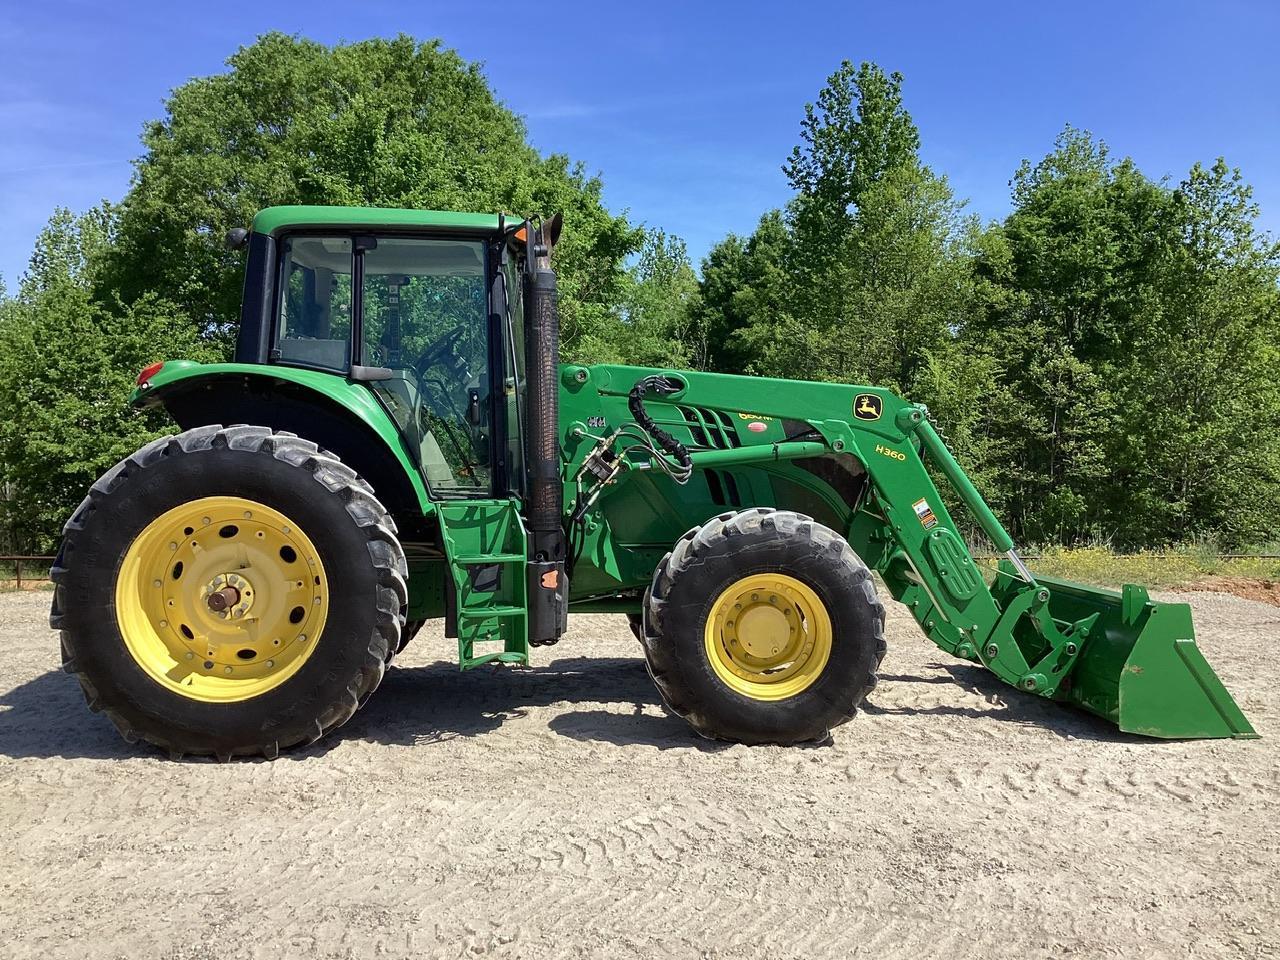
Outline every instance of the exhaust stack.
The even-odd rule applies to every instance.
[[[559,397],[559,326],[556,276],[550,265],[550,254],[560,234],[563,218],[558,214],[535,231],[531,224],[526,224],[526,263],[524,279],[527,411],[526,416],[527,523],[529,535],[528,590],[528,619],[529,643],[536,645],[555,643],[566,630],[569,592],[566,571],[566,540],[562,522],[563,489],[560,462]]]

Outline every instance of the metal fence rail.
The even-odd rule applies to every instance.
[[[49,569],[55,560],[55,556],[18,555],[0,556],[0,583],[13,585],[20,588],[24,582],[41,582],[49,580]],[[13,575],[7,577],[8,569],[12,567]]]

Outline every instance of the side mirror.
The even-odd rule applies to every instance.
[[[563,212],[557,212],[550,220],[543,224],[542,230],[544,243],[547,249],[547,254],[549,257],[560,237],[563,226]]]
[[[238,250],[245,246],[249,236],[250,231],[242,227],[237,227],[228,231],[225,237],[225,245],[227,250],[232,251]]]

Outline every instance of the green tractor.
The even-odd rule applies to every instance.
[[[527,664],[530,647],[558,642],[572,610],[628,614],[663,702],[703,736],[746,743],[792,743],[824,739],[871,691],[884,650],[884,610],[872,572],[943,651],[984,666],[1019,691],[1086,709],[1130,732],[1165,738],[1252,737],[1255,733],[1197,648],[1188,606],[1152,602],[1138,585],[1116,593],[1036,576],[1019,559],[1011,539],[943,444],[923,408],[880,388],[629,367],[561,365],[553,252],[561,221],[512,221],[501,215],[297,206],[266,209],[227,240],[248,253],[235,363],[166,362],[142,370],[132,403],[163,406],[183,431],[148,444],[100,477],[68,522],[55,568],[51,625],[60,631],[65,668],[128,740],[147,740],[174,755],[267,756],[314,741],[347,720],[377,688],[387,666],[427,619],[442,617],[464,670],[486,663]],[[978,526],[1005,556],[989,584],[967,548],[925,464],[931,464]]]

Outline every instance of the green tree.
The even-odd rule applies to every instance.
[[[750,237],[745,240],[731,234],[715,246],[703,260],[696,325],[705,345],[701,351],[699,366],[724,372],[743,373],[754,368],[755,355],[748,334],[752,329],[782,322],[789,311],[786,296],[790,286],[785,266],[791,241],[781,210],[774,210],[764,215]]]
[[[641,233],[602,206],[600,181],[562,155],[542,156],[528,144],[524,123],[495,97],[480,68],[435,41],[420,43],[406,36],[330,46],[272,32],[230,57],[227,72],[186,82],[167,99],[165,117],[147,126],[132,188],[121,206],[118,235],[97,293],[107,303],[114,291],[127,303],[150,293],[173,301],[190,317],[203,336],[226,342],[241,292],[241,257],[222,248],[226,229],[247,224],[258,209],[275,204],[296,203],[503,211],[519,215],[565,213],[566,229],[557,253],[567,356],[573,357],[578,342],[615,309],[627,282],[622,261],[639,246]]]
[[[1048,156],[1034,166],[1025,162],[1013,180],[1014,212],[983,239],[978,272],[989,306],[963,333],[994,351],[1018,406],[1006,422],[994,425],[1008,469],[998,480],[1015,529],[1026,539],[1049,541],[1113,539],[1124,548],[1207,537],[1232,545],[1271,538],[1277,492],[1277,446],[1271,431],[1244,443],[1240,424],[1253,417],[1280,423],[1277,399],[1277,246],[1258,234],[1248,187],[1220,160],[1210,171],[1197,166],[1176,190],[1146,178],[1129,159],[1117,161],[1091,135],[1067,127]]]
[[[1161,241],[1151,228],[1158,219],[1166,195],[1129,161],[1112,162],[1105,145],[1069,127],[1058,139],[1054,151],[1035,165],[1024,162],[1012,180],[1014,211],[984,239],[977,269],[988,292],[999,290],[989,310],[970,324],[969,335],[988,344],[1000,361],[1008,388],[1020,402],[1009,421],[995,425],[1009,470],[1002,478],[1000,496],[1008,505],[1009,521],[1019,535],[1030,540],[1065,542],[1106,537],[1114,531],[1114,437],[1126,427],[1124,413],[1114,394],[1118,365],[1124,361],[1132,329],[1149,321],[1153,273]]]
[[[806,214],[812,212],[829,231],[839,227],[842,217],[847,225],[856,212],[865,194],[890,171],[918,163],[919,131],[903,105],[901,88],[904,77],[896,72],[886,75],[880,67],[866,61],[856,68],[846,60],[828,79],[815,104],[806,104],[801,129],[801,143],[794,148],[783,170],[792,188],[804,201]]]
[[[37,244],[16,298],[0,303],[0,474],[12,499],[6,505],[32,546],[48,547],[58,527],[99,472],[164,426],[160,417],[122,409],[139,367],[166,358],[217,359],[229,350],[242,283],[242,255],[224,250],[226,230],[245,225],[265,205],[297,203],[504,211],[519,216],[564,212],[567,227],[555,254],[560,283],[565,359],[588,359],[601,330],[616,328],[624,297],[633,289],[624,261],[638,249],[643,233],[603,207],[600,181],[562,155],[542,156],[528,143],[524,123],[495,97],[480,68],[435,42],[420,43],[405,36],[332,46],[272,33],[232,55],[226,72],[184,83],[167,99],[165,117],[147,125],[130,192],[119,205],[105,204],[80,217],[59,209]],[[644,296],[656,303],[655,281]]]
[[[1257,230],[1258,208],[1239,172],[1219,159],[1209,168],[1197,164],[1169,196],[1165,212],[1166,257],[1161,261],[1159,322],[1136,327],[1119,389],[1123,403],[1143,429],[1124,432],[1117,455],[1128,481],[1119,491],[1117,520],[1127,539],[1141,541],[1146,523],[1173,541],[1216,540],[1231,547],[1274,541],[1280,491],[1280,348],[1280,244]]]
[[[696,363],[706,350],[705,340],[698,328],[699,284],[689,259],[684,241],[659,229],[649,229],[632,276],[633,283],[623,302],[619,347],[626,362],[657,366],[683,366]]]
[[[883,385],[907,389],[929,352],[941,350],[970,307],[972,288],[968,241],[973,231],[945,181],[918,161],[919,133],[902,103],[902,78],[867,62],[856,68],[847,61],[829,77],[815,104],[806,105],[800,141],[783,169],[796,192],[783,218],[763,220],[755,238],[779,267],[763,281],[745,275],[734,292],[711,290],[712,282],[723,287],[733,274],[704,277],[703,300],[719,309],[713,322],[742,331],[720,339],[740,345],[736,361],[750,371],[774,375]],[[725,249],[726,268],[734,265],[732,248]]]
[[[117,212],[109,203],[105,202],[78,216],[66,208],[57,208],[45,228],[38,237],[20,286],[20,296],[38,293],[55,285],[62,280],[88,287],[92,285],[101,269],[104,257],[112,242],[116,226]]]
[[[139,368],[173,354],[211,360],[207,347],[197,342],[192,324],[176,307],[147,294],[128,306],[103,307],[91,297],[88,281],[97,268],[91,245],[80,243],[85,236],[96,236],[102,220],[97,212],[75,219],[60,211],[40,237],[18,298],[0,303],[0,478],[10,495],[4,503],[12,539],[21,549],[52,550],[63,522],[91,484],[105,469],[162,431],[165,425],[162,416],[128,409],[125,404]]]

